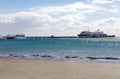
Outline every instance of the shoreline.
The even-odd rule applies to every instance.
[[[62,61],[50,60],[46,60],[22,59],[5,58],[0,58],[0,75],[1,79],[120,79],[120,64],[118,63],[106,63],[90,62],[83,62],[85,61],[77,62]]]
[[[49,55],[45,54],[41,55],[37,54],[25,55],[9,54],[6,54],[2,55],[1,53],[0,58],[6,58],[10,59],[8,58],[13,59],[30,59],[45,60],[54,60],[58,61],[56,60],[63,61],[70,61],[79,62],[80,61],[87,62],[91,61],[89,62],[101,62],[108,63],[106,62],[111,63],[120,63],[120,58],[119,57],[111,56],[89,56],[81,57],[83,56],[72,55],[58,56]]]

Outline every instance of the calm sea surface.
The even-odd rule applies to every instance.
[[[69,58],[78,60],[79,59],[86,59],[88,57],[93,57],[97,58],[94,60],[98,59],[102,61],[103,59],[107,59],[107,58],[98,58],[101,57],[110,57],[119,58],[117,59],[113,59],[114,60],[120,61],[120,38],[118,37],[114,38],[53,38],[29,39],[19,40],[15,39],[9,40],[0,40],[0,56],[3,57],[20,57],[37,58],[42,58],[40,57],[49,58],[56,58],[60,59]],[[112,60],[112,59],[108,58],[109,59]],[[91,59],[93,58],[88,58]]]

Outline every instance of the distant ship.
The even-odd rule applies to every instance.
[[[19,35],[15,35],[15,39],[26,39],[26,36],[23,34],[17,34]]]
[[[6,39],[15,39],[15,36],[13,35],[8,35],[2,38]]]
[[[16,35],[8,35],[3,38],[7,39],[26,39],[26,36],[23,34],[18,34]]]
[[[79,35],[78,33],[78,37],[83,38],[95,38],[108,37],[115,37],[115,35],[108,35],[103,32],[103,31],[98,30],[94,32],[86,31],[82,31]]]

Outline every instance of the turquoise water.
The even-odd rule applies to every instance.
[[[41,58],[41,56],[46,57],[56,58],[60,58],[61,59],[66,58],[66,56],[72,57],[73,56],[77,56],[74,58],[79,59],[86,59],[86,57],[115,57],[120,58],[120,38],[116,37],[117,38],[50,38],[32,39],[24,39],[20,40],[16,39],[8,40],[0,40],[0,56],[3,57],[10,57],[15,56],[17,57],[22,56],[30,58],[30,57],[37,58]]]

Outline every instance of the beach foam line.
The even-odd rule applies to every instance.
[[[3,58],[18,58],[23,59],[24,58],[37,59],[49,59],[58,60],[56,59],[63,60],[69,60],[80,61],[82,61],[80,60],[85,61],[83,60],[88,61],[86,60],[90,61],[88,60],[99,61],[97,60],[102,61],[103,61],[103,60],[107,62],[108,60],[111,61],[119,61],[120,63],[119,59],[120,61],[120,58],[116,57],[108,57],[110,56],[103,57],[99,57],[95,56],[97,57],[93,56],[90,56],[82,57],[74,55],[58,56],[56,56],[44,54],[35,54],[25,55],[11,54],[1,54],[0,57]]]
[[[109,60],[120,60],[119,58],[115,57],[94,57],[90,56],[92,57],[86,57],[87,59],[94,60],[102,59]]]

